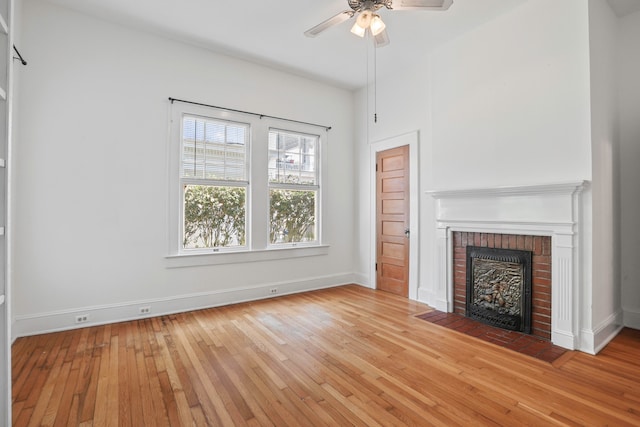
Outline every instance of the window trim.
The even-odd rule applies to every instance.
[[[329,253],[330,246],[326,244],[306,246],[295,246],[281,247],[249,251],[245,250],[211,253],[178,254],[165,256],[167,268],[177,268],[197,266],[218,265],[267,261],[325,255]]]
[[[314,125],[265,116],[261,117],[245,113],[186,103],[171,103],[169,107],[169,120],[167,150],[168,174],[167,227],[168,231],[166,265],[170,268],[205,265],[212,265],[294,258],[327,254],[329,246],[325,241],[323,230],[323,218],[326,218],[326,186],[325,182],[327,161],[328,128],[324,128]],[[184,249],[181,244],[182,210],[181,168],[182,118],[188,115],[249,125],[247,161],[248,165],[247,215],[246,226],[246,246],[220,249],[214,252],[213,248],[201,249]],[[318,191],[316,228],[317,236],[315,241],[290,244],[269,244],[269,194],[268,163],[268,133],[271,128],[288,132],[318,136],[317,151],[317,159],[319,166],[317,172]]]

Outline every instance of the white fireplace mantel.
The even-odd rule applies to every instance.
[[[587,181],[522,186],[432,191],[425,192],[436,200],[437,243],[436,276],[436,288],[425,299],[439,311],[453,312],[453,250],[452,235],[453,231],[552,236],[552,289],[551,338],[553,343],[571,350],[578,348],[579,340],[580,253],[582,192],[588,185]]]

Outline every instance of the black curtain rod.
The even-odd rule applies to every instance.
[[[328,131],[332,129],[332,127],[313,123],[300,121],[284,118],[251,112],[241,110],[233,109],[222,107],[201,103],[168,97],[169,101],[172,103],[176,102],[180,102],[195,105],[209,107],[219,109],[227,111],[234,112],[256,116],[260,118],[268,118],[286,121],[301,124],[319,127],[324,128]]]

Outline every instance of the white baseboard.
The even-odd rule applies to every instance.
[[[562,331],[553,331],[552,329],[551,336],[551,342],[555,345],[570,350],[574,350],[577,348],[576,341],[576,337],[572,334]]]
[[[449,312],[447,301],[440,298],[434,293],[429,289],[422,286],[418,288],[418,301],[424,303],[437,310],[443,312]]]
[[[428,305],[430,305],[431,299],[431,293],[427,289],[423,287],[419,287],[418,290],[418,301],[424,303]]]
[[[579,350],[591,354],[596,354],[604,348],[620,331],[623,327],[623,312],[620,310],[611,315],[592,330],[587,330],[583,329],[581,332],[581,340]]]
[[[634,310],[624,310],[623,313],[624,326],[635,329],[640,329],[640,311]]]
[[[355,283],[364,287],[368,288],[373,289],[373,287],[369,280],[368,276],[362,273],[355,273],[353,274],[354,278],[354,283]]]
[[[279,282],[241,288],[233,288],[202,293],[190,294],[152,300],[134,301],[111,305],[84,307],[68,310],[19,316],[15,316],[12,336],[14,340],[20,337],[120,322],[220,306],[275,297],[314,290],[329,288],[354,283],[357,278],[355,274],[341,274],[329,276],[318,277],[299,281]],[[76,316],[88,316],[88,321],[81,323],[76,323]],[[140,307],[149,307],[149,313],[140,314]],[[272,289],[277,289],[277,293],[271,293]]]

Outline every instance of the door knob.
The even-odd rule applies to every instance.
[[[410,229],[409,228],[405,228],[404,233],[406,237],[409,237],[410,233]]]

